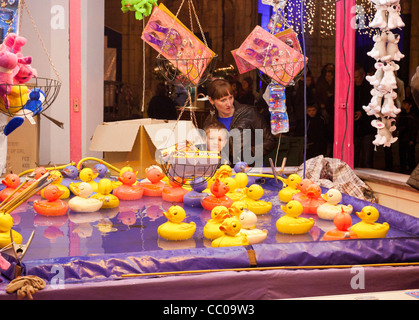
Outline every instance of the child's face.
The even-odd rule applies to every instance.
[[[211,129],[206,132],[207,143],[207,147],[208,151],[216,151],[220,152],[227,142],[227,130],[225,129]]]
[[[316,116],[317,113],[317,109],[312,107],[308,107],[307,110],[307,115],[312,118]]]

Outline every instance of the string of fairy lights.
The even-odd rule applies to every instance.
[[[305,33],[312,34],[319,31],[322,37],[329,37],[335,35],[336,14],[336,0],[289,0],[286,8],[284,11],[284,16],[291,27],[298,33],[302,31],[301,20],[301,14],[305,14],[304,24],[303,29]],[[357,0],[354,9],[355,17],[354,26],[359,34],[373,36],[376,30],[369,28],[369,23],[373,20],[376,10],[373,3],[369,0]],[[301,13],[301,1],[305,1],[305,12]],[[320,21],[320,26],[316,22],[318,18]]]

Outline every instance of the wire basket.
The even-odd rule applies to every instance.
[[[161,74],[170,84],[177,85],[181,85],[185,87],[198,87],[207,81],[215,69],[218,58],[218,54],[212,57],[189,59],[167,59],[162,56],[157,56],[157,65]],[[179,70],[187,70],[182,72]]]
[[[21,116],[26,114],[39,113],[39,110],[28,110],[24,108],[29,100],[29,94],[31,90],[38,89],[44,93],[45,97],[41,107],[42,109],[41,113],[48,109],[56,99],[59,93],[61,86],[61,82],[57,80],[46,78],[39,77],[35,78],[34,77],[32,82],[25,84],[0,84],[0,91],[7,93],[8,101],[0,97],[0,112],[8,116],[13,117],[17,112]]]
[[[277,64],[273,63],[269,65],[259,67],[258,71],[260,79],[267,84],[269,84],[273,81],[279,83],[285,87],[289,87],[294,86],[299,79],[304,75],[304,61],[298,61],[294,62],[279,63]]]
[[[161,152],[159,157],[162,170],[171,181],[178,185],[183,185],[187,184],[194,186],[204,183],[210,180],[216,173],[221,164],[221,158],[220,153],[208,151],[180,151],[176,150],[167,155]]]

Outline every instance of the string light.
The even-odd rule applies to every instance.
[[[331,37],[335,35],[336,23],[336,0],[323,1],[319,0],[289,0],[284,12],[284,16],[290,26],[299,34],[302,30],[310,35],[315,32],[319,32],[322,38]],[[368,26],[373,19],[376,11],[374,4],[369,0],[357,0],[353,13],[355,13],[355,24],[357,33],[361,35],[368,35],[372,37],[376,31]],[[301,14],[305,14],[304,26],[301,26]],[[304,12],[301,12],[301,2],[305,1],[305,8]],[[320,27],[315,22],[317,16],[319,13]]]

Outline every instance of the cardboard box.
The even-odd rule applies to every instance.
[[[32,125],[27,119],[23,124],[23,125],[10,134],[7,139],[7,146],[6,174],[11,172],[18,174],[27,170],[35,168],[39,162],[39,145],[40,133],[39,116],[35,117],[36,124]]]
[[[187,140],[195,144],[203,144],[202,138],[199,132],[193,125],[191,121],[170,121],[150,119],[140,119],[105,123],[97,127],[91,142],[90,151],[95,151],[104,152],[104,161],[105,161],[120,169],[126,166],[131,166],[138,174],[138,178],[145,178],[145,169],[152,165],[160,165],[160,161],[156,156],[156,150],[169,147],[177,143]]]

